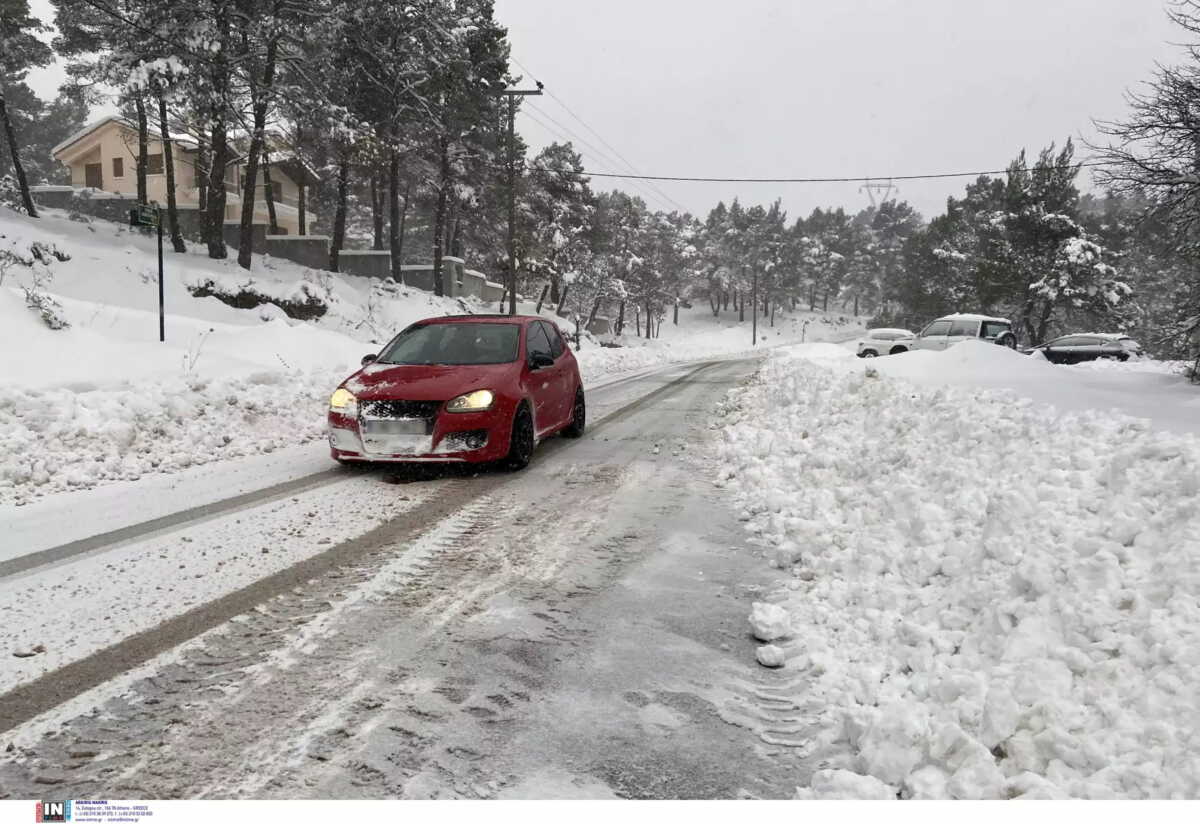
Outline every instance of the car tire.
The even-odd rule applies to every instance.
[[[998,336],[996,343],[1012,350],[1015,350],[1017,345],[1016,337],[1011,333],[1006,333]]]
[[[584,434],[586,426],[586,404],[585,395],[581,386],[576,391],[571,422],[561,431],[565,438],[580,438]]]
[[[894,355],[901,354],[910,350],[906,347],[900,346],[896,346],[890,350],[889,354]]]
[[[527,404],[522,403],[518,408],[514,416],[510,440],[510,446],[508,454],[504,460],[504,464],[509,470],[518,471],[528,466],[531,461],[536,443],[532,416]]]
[[[873,358],[877,357],[877,353],[872,350],[865,350],[858,355],[863,358]]]

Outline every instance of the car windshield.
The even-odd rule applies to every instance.
[[[434,323],[409,328],[396,337],[382,352],[377,362],[385,364],[408,365],[475,365],[508,363],[517,359],[520,326],[516,324],[496,323]]]

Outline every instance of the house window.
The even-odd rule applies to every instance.
[[[146,173],[150,175],[160,175],[164,173],[163,156],[160,152],[155,154],[149,154],[147,157]]]
[[[112,160],[112,172],[114,178],[122,178],[124,173],[123,168],[123,158],[119,157],[114,157]]]

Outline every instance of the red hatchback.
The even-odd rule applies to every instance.
[[[536,316],[468,315],[426,319],[405,329],[377,354],[364,357],[363,368],[343,382],[330,399],[329,421],[331,456],[340,462],[481,462],[503,461],[515,469],[528,465],[537,441],[556,433],[579,438],[585,428],[585,399],[577,362],[557,326]]]

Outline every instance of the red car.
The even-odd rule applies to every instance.
[[[585,426],[585,397],[576,360],[556,325],[538,317],[498,315],[467,315],[428,319],[409,326],[376,354],[363,357],[363,368],[343,382],[331,397],[328,419],[331,456],[340,462],[502,462],[518,469],[528,465],[537,442],[559,432],[569,437],[581,437]]]

